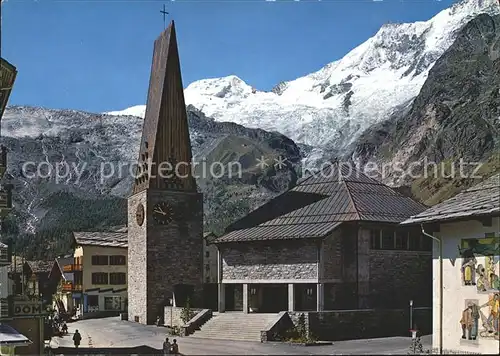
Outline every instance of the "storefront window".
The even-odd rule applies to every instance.
[[[122,309],[121,306],[121,300],[122,298],[118,296],[113,296],[111,297],[104,297],[104,304],[105,310],[117,310],[117,311]]]

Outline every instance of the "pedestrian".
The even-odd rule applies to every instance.
[[[171,346],[171,354],[178,355],[179,355],[179,349],[176,339],[173,339],[173,342]]]
[[[78,330],[79,329],[76,329],[73,338],[75,348],[78,348],[80,344],[82,338]]]
[[[163,354],[165,355],[170,354],[171,348],[171,343],[169,342],[169,338],[167,337],[164,342],[163,345]]]

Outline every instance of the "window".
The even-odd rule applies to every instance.
[[[210,265],[208,264],[205,265],[205,270],[208,271],[210,270]]]
[[[96,273],[92,273],[92,284],[99,285],[108,284],[108,274],[106,273],[98,272],[94,272]]]
[[[89,307],[98,307],[99,304],[98,299],[98,295],[88,295],[87,298],[87,302]]]
[[[108,256],[102,255],[93,255],[92,258],[92,265],[108,265]]]
[[[105,310],[112,310],[117,311],[122,310],[122,298],[118,296],[113,296],[111,297],[104,297],[104,306]]]
[[[109,264],[112,265],[126,265],[126,257],[123,255],[111,255],[113,256],[109,256]]]
[[[383,230],[382,231],[382,249],[388,250],[393,249],[394,249],[395,245],[394,232],[392,229],[385,229]]]
[[[490,238],[495,237],[495,232],[488,232],[490,233],[485,233],[484,236],[486,238]]]
[[[124,273],[110,273],[109,277],[110,281],[110,283],[108,284],[115,285],[123,285],[127,283],[126,278],[126,274]]]
[[[398,231],[396,232],[395,243],[395,249],[400,250],[408,250],[408,232],[406,231]]]
[[[209,258],[210,254],[209,251],[206,251],[205,253],[205,257],[208,258]]]
[[[0,259],[4,261],[8,260],[8,252],[7,248],[0,248]]]
[[[421,240],[422,236],[420,232],[421,231],[413,230],[409,232],[409,249],[413,251],[415,251],[420,250]]]
[[[206,277],[206,283],[210,283],[210,277]]]
[[[76,285],[82,285],[83,277],[81,273],[76,274],[75,272],[74,276],[74,280],[73,283]]]
[[[381,231],[377,229],[372,229],[374,230],[370,230],[371,238],[371,249],[381,249]]]

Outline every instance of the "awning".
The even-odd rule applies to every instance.
[[[32,341],[7,324],[0,323],[0,346],[27,346],[33,343]]]

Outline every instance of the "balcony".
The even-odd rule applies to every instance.
[[[13,301],[12,297],[8,298],[1,298],[0,301],[0,319],[7,318],[11,317],[13,313]]]
[[[9,214],[12,209],[12,186],[10,185],[5,185],[0,187],[0,219],[4,218]]]
[[[2,178],[7,169],[7,150],[5,146],[1,145],[0,148],[0,178]]]
[[[62,286],[62,292],[70,293],[73,292],[81,292],[82,290],[82,285],[80,284],[74,284],[71,282],[65,282]]]
[[[8,247],[0,247],[0,267],[10,265],[11,263],[11,255]]]
[[[82,271],[83,269],[83,268],[82,264],[70,264],[68,265],[64,265],[63,268],[63,272],[69,273],[77,271]]]

